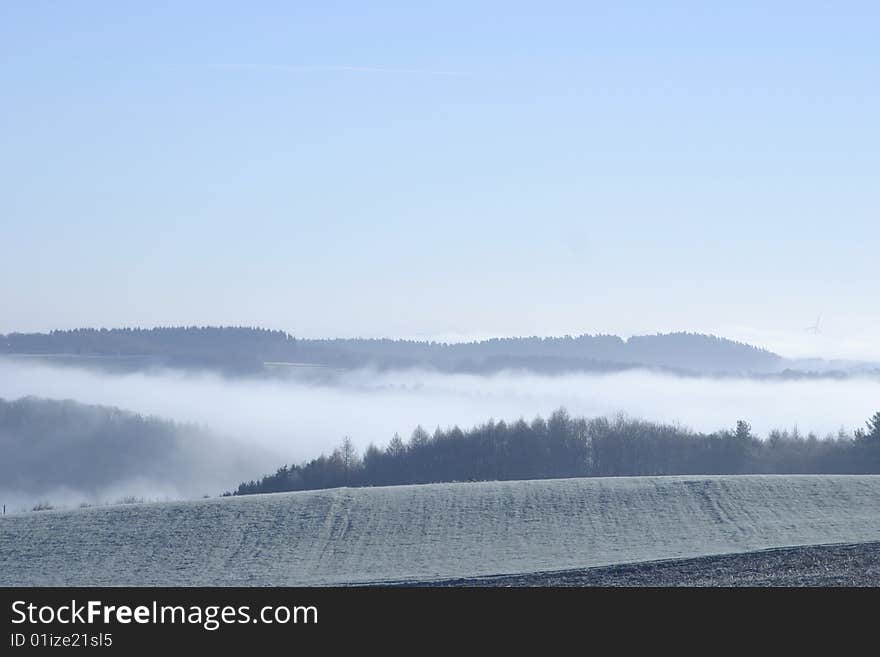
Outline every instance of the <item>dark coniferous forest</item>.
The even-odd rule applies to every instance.
[[[880,411],[860,430],[822,437],[791,431],[775,431],[759,437],[744,420],[729,429],[705,434],[677,426],[624,417],[586,419],[571,416],[562,408],[545,420],[490,421],[467,430],[455,427],[428,432],[418,426],[406,441],[396,434],[384,447],[370,446],[360,455],[348,438],[332,452],[299,464],[286,465],[259,480],[240,484],[233,494],[265,493],[350,486],[372,486],[448,482],[606,476],[702,474],[880,474]],[[75,402],[26,398],[11,402],[0,399],[0,447],[6,457],[0,460],[0,481],[9,489],[39,493],[61,485],[80,491],[98,490],[113,483],[139,477],[160,481],[183,481],[197,471],[202,479],[232,484],[240,471],[229,467],[206,477],[219,447],[213,435],[196,427],[140,415],[109,407],[83,405]],[[240,442],[226,459],[246,466],[248,449]]]
[[[674,426],[621,417],[592,419],[573,418],[562,408],[546,419],[489,422],[466,431],[456,427],[429,434],[419,426],[406,442],[396,435],[384,449],[371,446],[359,457],[348,438],[333,452],[300,465],[283,466],[275,474],[241,484],[234,494],[266,493],[350,486],[375,486],[443,482],[608,476],[714,474],[880,474],[880,412],[874,415],[863,430],[820,438],[812,434],[803,435],[795,431],[774,431],[764,439],[754,435],[748,423],[740,420],[734,429],[705,434]]]

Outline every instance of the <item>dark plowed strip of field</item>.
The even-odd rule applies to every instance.
[[[695,558],[636,563],[576,570],[451,580],[415,585],[444,586],[691,586],[771,586],[784,587],[807,586],[880,586],[880,542],[840,545],[824,545],[782,548],[752,552]]]

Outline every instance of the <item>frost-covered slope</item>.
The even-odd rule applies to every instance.
[[[710,477],[648,477],[472,483],[334,490],[7,516],[0,521],[0,585],[310,585],[461,577],[578,568],[615,563],[733,552],[792,545],[880,540],[880,476],[718,476]]]

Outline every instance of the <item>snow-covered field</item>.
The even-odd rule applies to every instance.
[[[422,580],[568,569],[637,561],[738,552],[783,546],[880,540],[880,476],[805,476],[642,477],[469,483],[333,490],[9,515],[0,519],[0,585],[310,585]]]

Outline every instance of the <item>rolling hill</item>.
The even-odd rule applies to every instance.
[[[0,585],[337,585],[378,582],[409,582],[557,570],[661,559],[742,552],[782,546],[880,541],[880,476],[788,476],[634,477],[441,484],[330,490],[12,515],[0,519]]]

